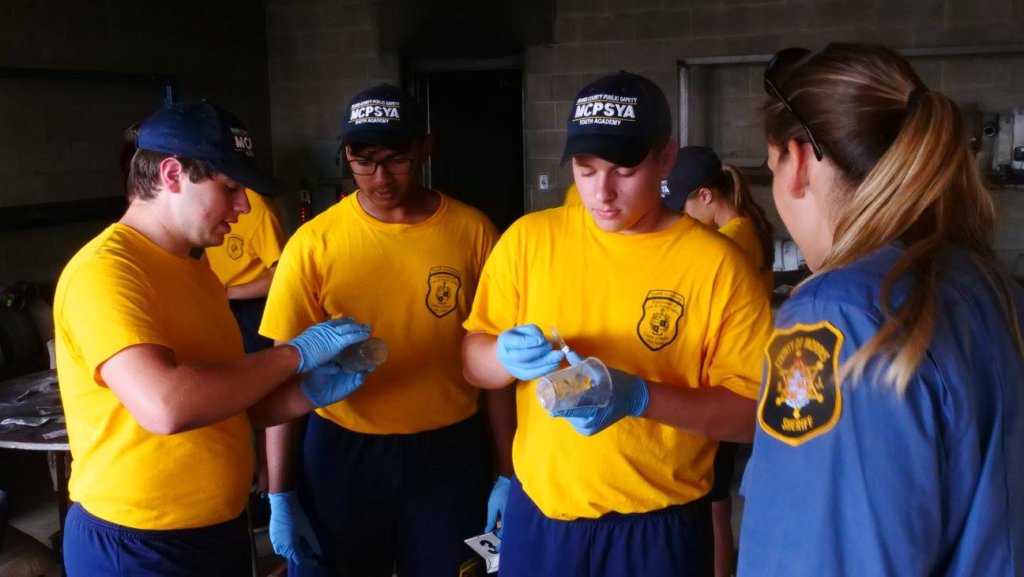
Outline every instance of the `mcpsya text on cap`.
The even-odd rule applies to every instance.
[[[230,130],[233,136],[235,148],[235,152],[242,152],[247,156],[254,157],[253,146],[252,140],[247,130],[234,127],[231,127]]]
[[[390,119],[400,119],[400,103],[396,101],[386,101],[374,99],[359,102],[352,105],[350,115],[350,121],[363,120],[369,122],[375,122],[377,117],[381,121],[386,122]]]
[[[635,107],[639,98],[601,94],[579,99],[576,105],[573,121],[583,125],[596,123],[617,125],[624,121],[634,121],[636,117]]]

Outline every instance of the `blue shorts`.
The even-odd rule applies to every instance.
[[[241,332],[245,352],[249,353],[273,347],[273,340],[263,336],[258,332],[263,316],[266,303],[266,297],[261,298],[229,300],[229,304]]]
[[[374,435],[351,432],[312,413],[309,419],[303,448],[304,479],[298,494],[317,533],[323,555],[321,568],[290,564],[290,576],[392,577],[395,566],[402,577],[457,577],[462,566],[478,558],[463,540],[482,533],[486,520],[486,506],[491,484],[488,436],[479,415],[437,430],[405,435]]]
[[[203,528],[159,531],[133,529],[103,520],[88,513],[79,503],[73,503],[67,515],[64,531],[63,552],[66,575],[72,577],[122,576],[127,577],[247,577],[252,574],[248,533],[244,515],[231,521]]]
[[[645,513],[631,514],[610,513],[596,519],[557,520],[546,517],[524,492],[518,479],[513,478],[506,510],[500,559],[500,577],[613,577],[638,576],[713,577],[713,543],[710,505],[704,497],[693,502]]]

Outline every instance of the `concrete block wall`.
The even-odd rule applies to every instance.
[[[662,86],[675,109],[678,102],[677,60],[697,57],[772,53],[782,47],[796,45],[819,48],[831,41],[875,42],[901,48],[915,48],[1019,43],[1024,23],[1024,0],[566,0],[554,0],[555,24],[552,42],[527,46],[524,51],[525,194],[527,211],[558,205],[572,174],[558,165],[564,140],[564,124],[573,96],[587,82],[621,68],[648,75]],[[280,176],[294,183],[302,177],[339,175],[334,159],[343,106],[355,92],[377,81],[399,82],[400,55],[381,47],[379,26],[389,23],[377,0],[267,0],[267,12],[275,166]],[[759,66],[715,68],[709,71],[707,125],[711,127],[701,138],[738,164],[756,164],[765,158],[757,109],[763,100]],[[1024,105],[1024,62],[1019,58],[915,59],[915,65],[927,83],[955,97],[968,110],[1004,110]],[[995,246],[1007,259],[1024,250],[1024,191],[1014,189],[996,192],[1001,211]],[[777,222],[778,234],[785,234],[773,211],[769,192],[763,186],[755,192]],[[549,190],[539,190],[538,175],[549,174]],[[295,212],[285,208],[286,226]]]
[[[0,67],[172,75],[176,79],[179,99],[206,97],[234,111],[252,130],[259,158],[269,167],[272,156],[267,78],[266,13],[263,3],[243,0],[203,3],[174,0],[163,2],[137,2],[130,0],[58,0],[43,2],[0,0]],[[145,85],[120,82],[17,78],[0,74],[0,209],[15,206],[121,195],[117,162],[121,131],[161,106],[163,94]],[[104,220],[0,233],[0,284],[25,279],[46,284],[54,284],[67,259],[92,236],[110,223]]]
[[[552,44],[531,47],[526,50],[526,163],[529,206],[534,209],[560,204],[565,186],[571,183],[571,171],[558,165],[566,119],[574,93],[589,80],[622,68],[649,76],[662,87],[675,109],[679,98],[676,60],[698,57],[772,53],[789,45],[817,49],[832,41],[875,42],[899,48],[914,48],[1021,43],[1024,26],[1024,0],[904,0],[896,2],[877,0],[556,0],[555,38]],[[757,109],[763,101],[760,66],[715,68],[709,71],[707,119],[709,130],[694,142],[712,145],[737,164],[758,164],[765,156]],[[1024,105],[1024,60],[1020,57],[941,58],[912,60],[927,84],[954,97],[967,110],[1007,110]],[[1024,189],[996,190],[999,213],[995,247],[1007,263],[1024,250]],[[771,205],[770,192],[763,186],[754,193],[771,214],[779,235],[786,235]],[[537,174],[551,174],[551,190],[539,190]]]
[[[372,85],[384,82],[399,85],[399,59],[397,54],[381,52],[377,22],[378,0],[267,0],[269,75],[275,155],[274,166],[278,176],[298,188],[301,179],[340,177],[340,168],[334,163],[345,106],[352,96]],[[286,229],[293,230],[297,225],[297,197],[281,198],[278,203]]]

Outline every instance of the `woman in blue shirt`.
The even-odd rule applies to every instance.
[[[817,53],[795,48],[780,52],[765,71],[766,130],[775,204],[813,273],[781,308],[768,346],[754,450],[744,481],[745,505],[739,565],[740,577],[824,575],[1024,575],[1024,345],[1021,338],[1024,292],[1000,270],[990,245],[995,210],[968,145],[968,134],[961,112],[948,97],[928,89],[904,59],[891,50],[875,46],[834,44]]]

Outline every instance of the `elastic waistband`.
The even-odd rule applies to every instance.
[[[602,524],[609,523],[627,523],[637,521],[655,520],[664,517],[687,517],[700,514],[710,508],[710,503],[704,496],[684,504],[674,505],[648,512],[630,513],[624,513],[610,512],[596,519],[582,518],[577,521],[598,523]]]
[[[333,421],[313,412],[309,417],[311,425],[314,421],[319,426],[333,427],[349,435],[371,439],[383,439],[387,438],[400,439],[416,439],[416,438],[441,440],[450,437],[459,437],[467,431],[477,431],[483,424],[481,414],[478,412],[460,421],[434,429],[412,433],[362,433],[344,427]]]
[[[69,519],[77,518],[82,523],[99,532],[147,539],[168,540],[175,540],[202,534],[211,538],[225,537],[235,535],[240,531],[247,532],[247,524],[244,511],[235,519],[221,523],[204,527],[181,529],[157,530],[138,529],[117,524],[100,518],[90,513],[80,504],[76,502],[70,508],[68,514]]]
[[[601,525],[639,522],[655,520],[665,517],[677,517],[682,518],[693,517],[710,513],[710,501],[704,496],[683,504],[673,505],[652,511],[631,513],[610,512],[596,518],[581,517],[571,520],[548,518],[539,508],[530,496],[526,493],[517,477],[513,476],[512,481],[512,491],[521,494],[532,509],[539,515],[552,522],[560,523],[591,524]]]

